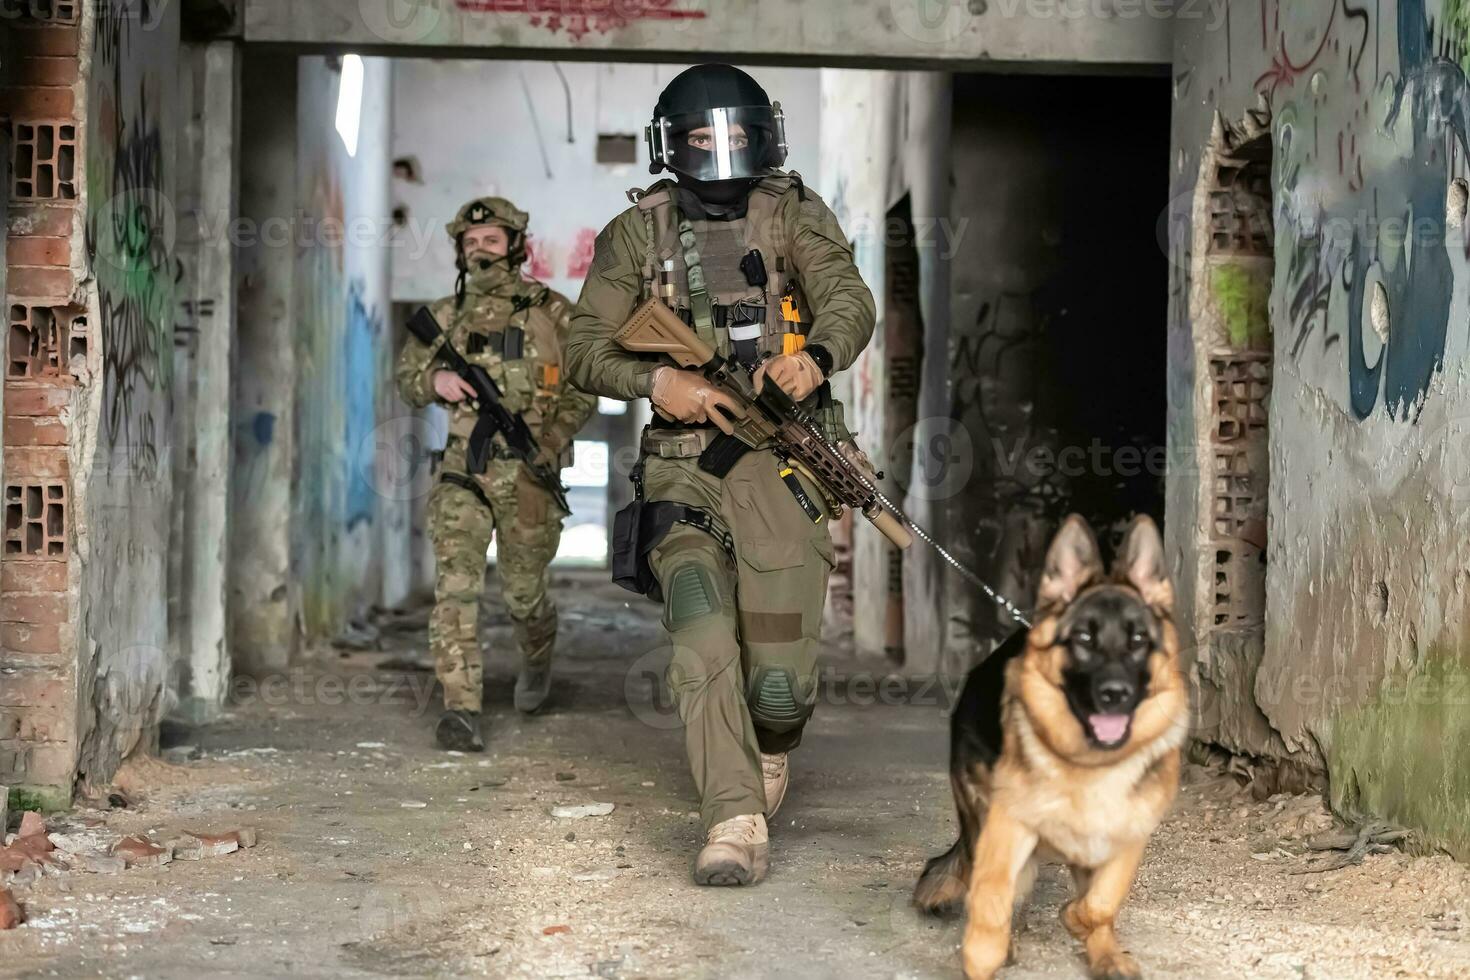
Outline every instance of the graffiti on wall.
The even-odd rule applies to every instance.
[[[104,394],[102,432],[111,453],[112,467],[135,473],[152,473],[157,467],[170,382],[177,268],[173,250],[174,216],[164,182],[167,165],[157,109],[159,86],[169,83],[146,70],[128,72],[130,35],[154,21],[148,0],[124,4],[101,4],[97,16],[91,139],[86,150],[89,199],[86,240],[98,294]]]
[[[576,42],[592,33],[602,34],[625,28],[639,20],[665,23],[705,19],[705,10],[692,9],[673,0],[622,0],[614,4],[606,0],[454,0],[456,8],[467,13],[514,14],[523,15],[530,26],[556,33],[564,32]]]
[[[1470,153],[1470,91],[1465,78],[1470,59],[1470,6],[1460,0],[1446,0],[1438,20],[1428,13],[1425,0],[1401,0],[1386,23],[1374,23],[1379,11],[1343,0],[1308,18],[1277,0],[1260,0],[1260,48],[1235,55],[1268,65],[1254,83],[1274,118],[1274,184],[1277,273],[1275,314],[1285,326],[1285,350],[1294,361],[1312,358],[1343,372],[1348,410],[1361,421],[1382,407],[1391,419],[1416,420],[1435,376],[1444,367],[1456,262],[1470,255],[1465,238],[1446,225],[1446,196],[1452,180],[1464,173]]]

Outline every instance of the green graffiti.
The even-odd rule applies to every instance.
[[[1269,346],[1270,326],[1268,309],[1269,291],[1269,280],[1258,272],[1238,265],[1221,265],[1214,269],[1210,281],[1213,295],[1223,317],[1231,344],[1238,348]]]
[[[1444,33],[1452,52],[1456,53],[1458,63],[1463,70],[1470,74],[1470,3],[1465,0],[1444,0],[1443,11]]]
[[[1461,860],[1470,860],[1470,666],[1455,656],[1431,653],[1424,667],[1385,681],[1371,705],[1339,715],[1331,724],[1328,762],[1333,808],[1349,817],[1374,815],[1417,830],[1422,836],[1421,849],[1444,849]]]

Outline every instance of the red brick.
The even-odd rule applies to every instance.
[[[54,266],[67,267],[70,263],[70,242],[67,238],[17,237],[7,239],[7,261],[10,266]]]
[[[21,594],[7,593],[0,596],[0,623],[41,625],[65,622],[68,614],[66,595],[59,593]]]
[[[26,236],[65,238],[72,234],[75,206],[62,204],[52,205],[13,203],[9,209],[8,220],[9,234],[11,238]]]
[[[66,427],[59,418],[30,417],[26,416],[7,416],[4,422],[3,435],[5,446],[65,446],[68,440]]]
[[[4,409],[11,416],[52,418],[58,417],[70,402],[72,389],[69,385],[43,382],[24,382],[11,379],[6,384]]]
[[[0,707],[63,707],[69,692],[68,682],[54,671],[35,668],[22,668],[4,675],[4,683],[0,685]]]
[[[77,26],[44,26],[46,27],[17,28],[13,34],[19,41],[19,48],[25,55],[34,57],[45,56],[75,56],[78,51],[79,32]]]
[[[141,867],[148,868],[161,866],[170,862],[173,856],[168,849],[157,845],[147,838],[140,836],[129,836],[119,841],[112,847],[112,854],[123,857],[127,867]]]
[[[65,478],[70,470],[65,450],[47,447],[6,447],[5,451],[4,469],[7,482],[18,482],[30,479]]]
[[[23,911],[8,888],[0,888],[0,931],[11,930],[24,923],[25,919]]]
[[[73,289],[72,273],[67,269],[31,267],[10,268],[8,275],[7,290],[11,296],[16,297],[53,300],[64,303],[70,299]]]
[[[24,560],[11,558],[0,562],[0,593],[54,593],[67,591],[68,583],[68,566],[66,561],[50,560]]]
[[[15,80],[18,85],[29,86],[70,86],[76,82],[79,76],[77,59],[70,57],[29,57],[19,60]]]
[[[26,654],[40,654],[59,655],[62,649],[59,623],[55,622],[35,624],[0,622],[0,649]]]
[[[0,90],[0,110],[15,119],[59,119],[70,120],[74,113],[74,97],[71,89],[62,87],[9,87]]]
[[[36,835],[45,835],[47,831],[45,819],[38,811],[26,811],[22,815],[17,832],[18,837],[28,837]]]

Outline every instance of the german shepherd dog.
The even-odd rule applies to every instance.
[[[1084,519],[1074,514],[1065,521],[1049,547],[1039,588],[1035,622],[1029,632],[1018,632],[969,673],[952,717],[950,776],[961,832],[950,851],[928,862],[913,894],[916,906],[935,913],[967,899],[968,919],[961,950],[965,973],[970,980],[988,980],[1009,960],[1013,909],[1027,898],[1040,859],[1069,864],[1078,894],[1061,912],[1062,923],[1084,944],[1091,976],[1111,980],[1141,976],[1136,962],[1120,946],[1113,928],[1149,839],[1176,795],[1188,718],[1187,696],[1178,662],[1178,638],[1171,617],[1173,599],[1157,526],[1145,515],[1129,524],[1111,579],[1105,575],[1096,540]]]

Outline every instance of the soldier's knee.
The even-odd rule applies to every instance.
[[[697,563],[689,562],[680,565],[672,571],[664,588],[665,598],[665,625],[672,632],[687,628],[705,617],[718,613],[721,606],[721,598],[714,580],[708,569]]]
[[[775,733],[791,732],[804,726],[816,707],[817,677],[815,668],[803,669],[781,664],[763,664],[752,668],[747,684],[747,703],[753,724],[757,727]]]

